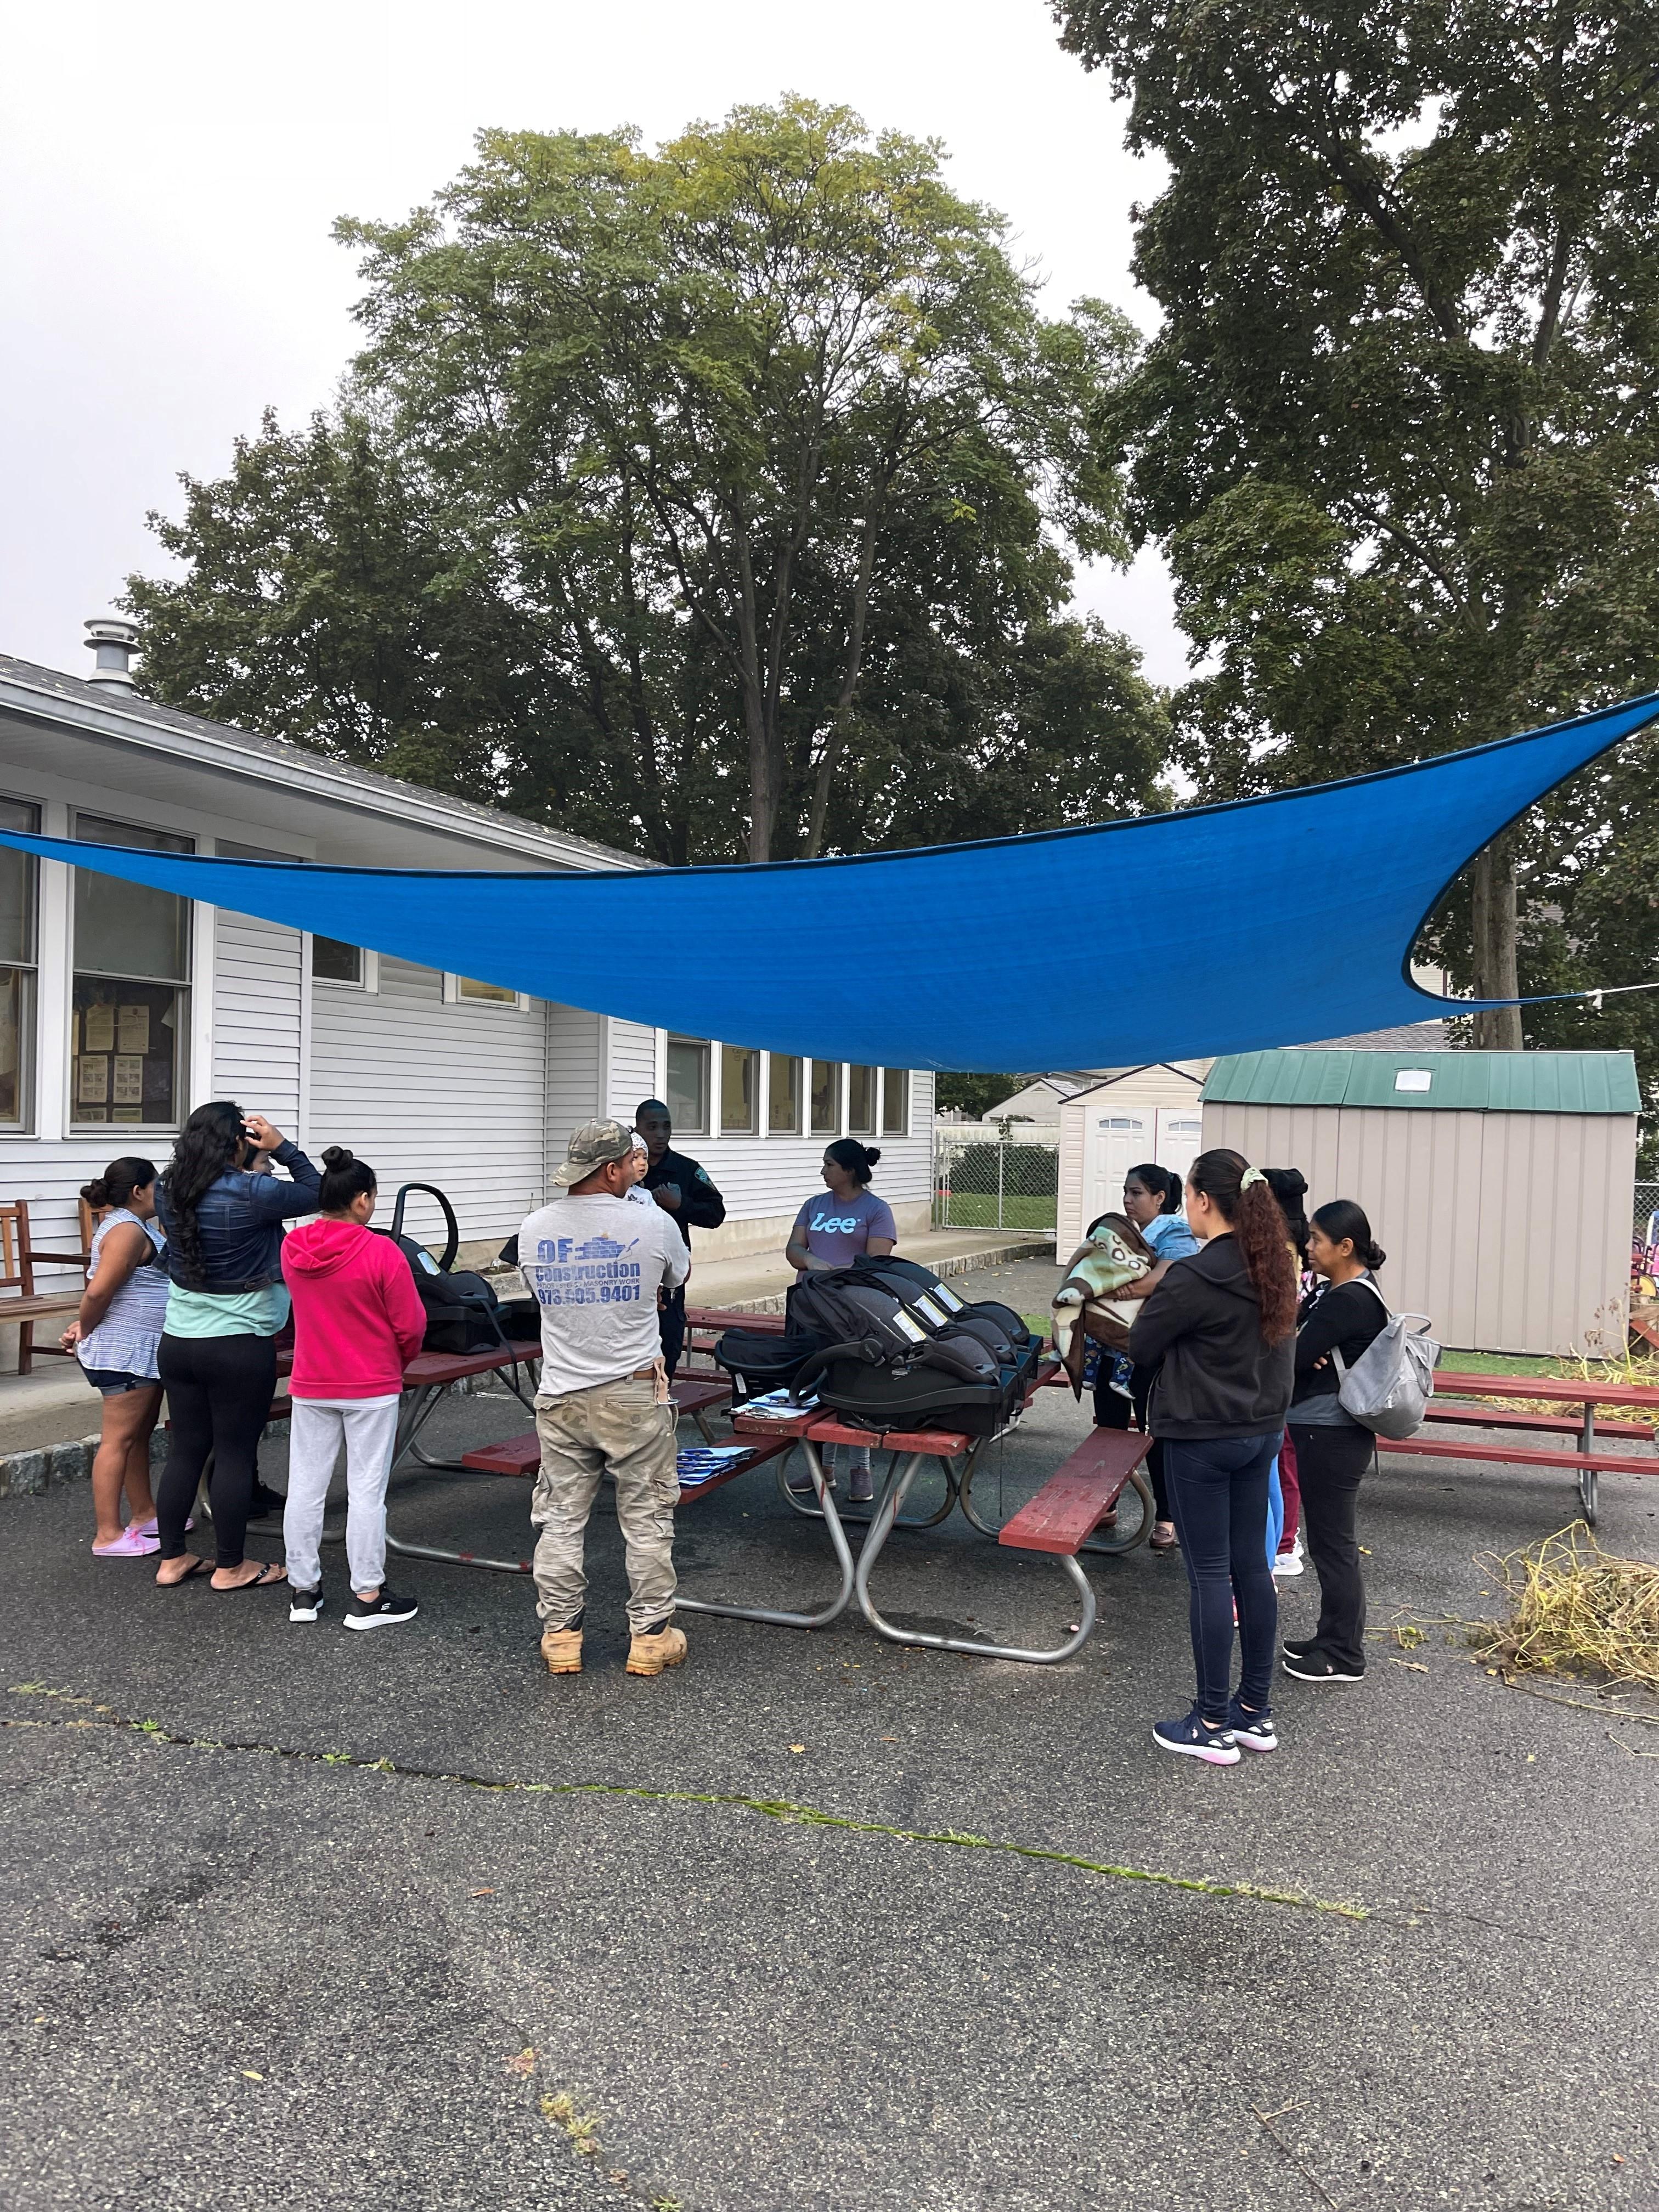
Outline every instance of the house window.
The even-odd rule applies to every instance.
[[[74,879],[70,1115],[75,1124],[136,1123],[175,1127],[181,1119],[185,1091],[190,994],[191,908],[185,897],[77,868]],[[73,833],[78,841],[165,852],[190,853],[194,846],[189,838],[82,814],[76,818]]]
[[[522,995],[514,988],[459,975],[451,975],[445,978],[445,997],[454,1002],[475,1002],[521,1007],[526,1002]]]
[[[904,1135],[909,1132],[910,1085],[909,1071],[903,1069],[888,1068],[882,1071],[883,1101],[882,1129],[884,1135]]]
[[[878,1071],[873,1067],[854,1066],[848,1070],[848,1130],[860,1135],[873,1135],[877,1129]]]
[[[38,866],[33,856],[7,849],[0,850],[0,1126],[25,1127],[32,1117],[32,1068],[34,1018]],[[0,799],[0,828],[24,834],[39,834],[40,809],[26,803]]]
[[[811,1130],[812,1134],[838,1135],[841,1125],[841,1064],[814,1060],[811,1064]]]
[[[704,1041],[671,1035],[665,1044],[665,1097],[674,1128],[688,1133],[706,1133],[708,1129],[709,1077],[709,1044]]]
[[[768,1129],[769,1133],[799,1135],[801,1122],[802,1062],[799,1059],[774,1054],[769,1059],[768,1085]]]
[[[368,988],[363,949],[328,937],[313,935],[311,947],[311,972],[313,979],[362,988]]]
[[[757,1129],[760,1055],[757,1050],[724,1045],[721,1053],[720,1099],[721,1103],[720,1124],[722,1133],[751,1133]]]

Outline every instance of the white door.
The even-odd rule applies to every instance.
[[[1183,1178],[1201,1148],[1202,1123],[1200,1113],[1193,1108],[1157,1109],[1155,1115],[1156,1131],[1153,1157],[1158,1164],[1181,1175]]]
[[[1143,1111],[1093,1116],[1090,1125],[1091,1171],[1086,1187],[1084,1230],[1103,1212],[1121,1211],[1124,1181],[1129,1170],[1146,1158],[1153,1115]]]

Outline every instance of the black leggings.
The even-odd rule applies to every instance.
[[[1095,1425],[1121,1430],[1130,1428],[1132,1410],[1135,1426],[1144,1433],[1146,1428],[1147,1398],[1155,1370],[1138,1365],[1131,1366],[1132,1401],[1111,1388],[1105,1378],[1111,1355],[1102,1346],[1099,1375],[1093,1394]],[[1151,1443],[1144,1463],[1152,1488],[1156,1521],[1167,1523],[1172,1519],[1165,1478],[1164,1446],[1155,1440]]]
[[[1361,1480],[1372,1460],[1376,1443],[1370,1431],[1360,1427],[1325,1427],[1296,1423],[1293,1411],[1289,1430],[1296,1449],[1304,1530],[1308,1552],[1321,1583],[1322,1608],[1315,1638],[1321,1650],[1351,1673],[1364,1672],[1363,1642],[1366,1615],[1365,1593],[1357,1540],[1357,1503]]]
[[[162,1334],[158,1349],[158,1369],[167,1395],[172,1436],[156,1497],[161,1559],[179,1558],[185,1550],[185,1526],[210,1454],[214,1461],[209,1485],[218,1569],[231,1569],[241,1564],[257,1469],[257,1449],[275,1393],[276,1365],[275,1338],[247,1334],[200,1339]]]

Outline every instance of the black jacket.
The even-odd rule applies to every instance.
[[[648,1170],[640,1187],[651,1193],[663,1183],[676,1183],[682,1200],[678,1211],[665,1209],[678,1227],[690,1248],[691,1228],[712,1229],[720,1226],[726,1218],[723,1197],[698,1163],[670,1147]]]
[[[1389,1316],[1381,1297],[1363,1281],[1353,1280],[1345,1284],[1323,1287],[1304,1301],[1299,1311],[1294,1364],[1295,1375],[1291,1418],[1297,1407],[1316,1398],[1336,1395],[1341,1381],[1331,1352],[1336,1351],[1349,1369],[1381,1332]]]
[[[1155,1437],[1172,1440],[1268,1435],[1282,1430],[1291,1395],[1294,1339],[1270,1347],[1261,1339],[1259,1308],[1235,1237],[1212,1237],[1197,1254],[1176,1261],[1139,1309],[1129,1333],[1128,1356],[1135,1364],[1158,1367],[1149,1401],[1149,1420]]]

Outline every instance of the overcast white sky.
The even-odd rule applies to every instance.
[[[337,214],[392,216],[422,199],[464,163],[481,125],[599,130],[632,122],[655,141],[693,118],[790,90],[854,105],[870,122],[945,141],[956,188],[1008,214],[1021,252],[1047,272],[1048,313],[1085,291],[1111,299],[1147,325],[1152,310],[1129,283],[1127,206],[1157,185],[1122,149],[1121,119],[1104,84],[1059,51],[1044,0],[843,0],[811,9],[766,0],[642,0],[610,9],[565,0],[289,0],[280,10],[161,0],[141,10],[94,0],[58,0],[52,8],[9,12],[0,106],[0,292],[7,328],[0,363],[0,650],[84,674],[83,618],[107,611],[127,573],[162,564],[143,516],[178,507],[177,473],[222,473],[235,433],[252,429],[267,403],[289,424],[328,400],[354,345],[355,267],[328,233]],[[1079,599],[1139,642],[1153,678],[1176,681],[1186,665],[1162,565],[1147,556],[1126,576],[1108,568],[1084,578]]]

